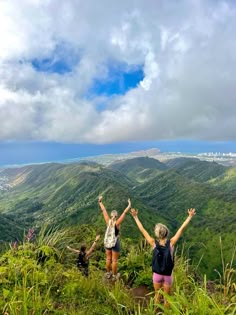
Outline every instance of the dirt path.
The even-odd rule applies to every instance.
[[[149,302],[151,297],[154,297],[154,292],[150,290],[147,286],[144,285],[136,288],[132,288],[131,291],[131,293],[133,297],[136,302],[141,304],[142,305],[147,305]]]

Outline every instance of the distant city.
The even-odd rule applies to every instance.
[[[154,158],[164,162],[170,159],[185,157],[186,158],[197,158],[201,160],[204,160],[212,162],[216,162],[225,166],[229,166],[236,167],[236,153],[229,152],[229,153],[214,152],[200,153],[195,154],[191,153],[173,152],[162,152],[156,148],[152,148],[152,149],[133,152],[121,154],[109,154],[97,156],[89,157],[82,160],[88,160],[107,165],[116,161],[117,160],[123,160],[132,158],[140,156],[146,156]],[[76,158],[72,161],[76,162]]]
[[[206,153],[201,153],[197,155],[210,156],[223,156],[227,157],[225,156],[232,157],[236,157],[236,153],[229,152],[229,153],[213,152],[210,152]]]

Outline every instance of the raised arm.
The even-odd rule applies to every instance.
[[[86,253],[86,260],[89,256],[89,254],[90,256],[93,251],[95,247],[97,242],[100,238],[100,235],[97,235],[95,239],[95,240],[90,248]]]
[[[131,202],[129,198],[128,201],[128,205],[123,212],[116,222],[116,225],[120,225],[123,221],[127,213],[131,208]]]
[[[67,249],[75,253],[78,253],[79,255],[80,251],[80,250],[75,249],[70,247],[71,246],[67,246]]]
[[[104,197],[100,196],[99,195],[98,202],[100,207],[102,211],[104,218],[105,221],[108,226],[108,224],[110,219],[108,215],[105,207],[102,202],[102,198]]]
[[[155,241],[149,234],[145,229],[140,221],[138,217],[138,210],[134,209],[131,209],[131,214],[133,217],[139,229],[145,238],[152,247],[154,247],[155,243]]]
[[[191,220],[192,218],[196,213],[194,208],[190,208],[189,210],[188,208],[188,216],[187,218],[183,223],[176,233],[170,240],[171,245],[174,246],[182,234],[184,230],[187,226]]]

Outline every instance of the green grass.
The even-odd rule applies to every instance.
[[[213,282],[208,280],[205,275],[197,274],[196,267],[192,266],[189,259],[186,259],[182,253],[176,255],[175,261],[174,282],[173,291],[171,296],[166,297],[169,303],[169,308],[164,308],[163,304],[155,305],[152,292],[151,253],[145,242],[141,241],[136,245],[127,240],[119,261],[119,269],[122,279],[113,284],[104,280],[105,254],[101,249],[103,245],[99,245],[90,262],[90,276],[85,279],[75,266],[72,254],[64,249],[68,242],[78,244],[85,241],[90,242],[95,233],[92,227],[83,226],[76,236],[75,231],[43,228],[38,234],[37,238],[32,242],[23,242],[17,249],[9,248],[0,256],[0,308],[4,314],[20,315],[39,314],[99,314],[138,315],[171,314],[194,314],[198,315],[211,314],[215,315],[228,314],[236,314],[235,281],[235,271],[233,264],[235,249],[232,254],[231,261],[226,262],[222,254],[222,270],[217,281]],[[140,286],[146,286],[151,294],[148,299],[146,304],[138,304],[131,294],[132,287]],[[39,252],[47,257],[43,262],[39,262]]]

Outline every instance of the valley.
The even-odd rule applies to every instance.
[[[99,233],[103,233],[105,226],[97,202],[98,195],[103,195],[105,204],[108,210],[117,209],[120,214],[127,206],[127,199],[131,198],[132,206],[139,209],[141,221],[151,234],[156,222],[162,222],[170,228],[172,236],[186,217],[188,208],[193,207],[197,209],[197,214],[184,234],[181,243],[193,264],[197,266],[201,260],[199,269],[214,277],[214,270],[221,268],[221,256],[215,253],[220,253],[219,240],[223,241],[225,260],[230,259],[235,240],[236,220],[235,214],[236,208],[236,169],[232,167],[227,167],[220,164],[186,157],[176,158],[164,162],[153,158],[140,156],[123,160],[118,160],[108,165],[100,164],[89,160],[70,164],[52,163],[5,169],[1,170],[1,187],[6,187],[0,191],[0,210],[1,222],[0,239],[10,242],[22,238],[23,231],[29,228],[40,229],[43,225],[56,226],[60,228],[80,226],[82,224],[88,224],[94,227]],[[135,240],[142,237],[129,214],[122,227],[122,236]]]

